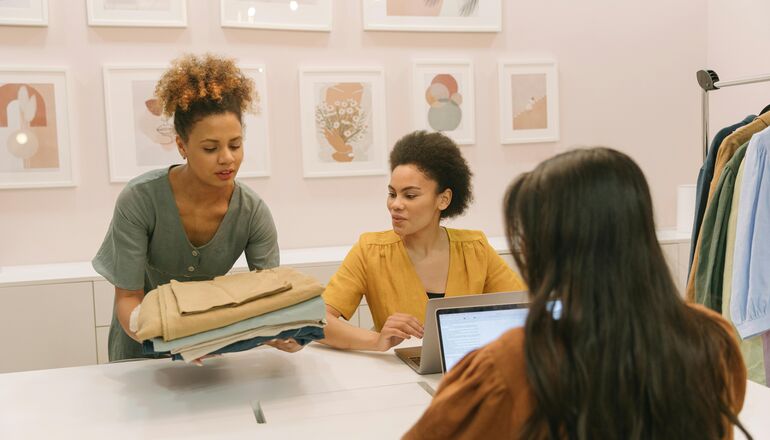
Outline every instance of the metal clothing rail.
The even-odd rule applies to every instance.
[[[697,80],[702,89],[702,115],[703,121],[702,125],[703,131],[703,160],[705,161],[708,152],[709,134],[709,99],[708,92],[726,87],[757,83],[770,81],[770,74],[750,77],[729,81],[721,81],[716,73],[712,70],[701,70],[696,73]]]

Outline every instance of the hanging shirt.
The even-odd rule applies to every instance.
[[[724,263],[722,299],[722,316],[730,322],[730,302],[732,291],[732,279],[737,219],[740,203],[740,191],[745,170],[745,159],[739,168],[736,179],[728,223]],[[761,335],[739,341],[739,345],[747,369],[748,379],[760,384],[766,384],[766,377],[763,341]]]
[[[746,125],[753,121],[757,117],[754,115],[750,115],[740,122],[722,129],[715,135],[708,150],[706,158],[700,170],[697,178],[696,195],[695,215],[693,223],[691,241],[693,244],[690,255],[689,264],[692,265],[695,248],[694,244],[697,242],[708,198],[708,194],[714,173],[714,169],[718,151],[723,141],[737,129]]]
[[[737,173],[744,158],[748,144],[744,144],[735,153],[732,158],[725,166],[715,190],[714,196],[705,213],[701,230],[701,245],[697,260],[697,265],[693,266],[695,291],[695,301],[721,313],[722,299],[722,285],[724,270],[727,231]]]
[[[710,204],[716,187],[724,167],[729,161],[737,150],[741,146],[750,140],[752,136],[770,126],[770,112],[766,112],[747,125],[738,129],[724,140],[718,151],[714,171],[714,175],[712,179],[706,204]],[[689,301],[694,301],[695,296],[694,281],[695,271],[690,270],[685,295]],[[701,244],[700,235],[696,242],[691,243],[692,248],[693,260],[690,267],[696,266]]]
[[[97,254],[92,261],[93,268],[114,286],[128,290],[142,290],[146,293],[174,279],[180,281],[194,281],[209,280],[228,272],[244,251],[250,270],[276,267],[280,263],[276,229],[267,205],[250,189],[236,180],[226,213],[212,239],[202,246],[194,246],[189,242],[180,217],[168,176],[170,168],[150,171],[131,180],[119,195],[109,229]],[[140,344],[126,335],[113,312],[109,336],[109,361],[146,357]]]
[[[740,196],[741,201],[738,212],[733,270],[731,309],[731,317],[740,335],[744,339],[770,330],[770,159],[767,152],[770,147],[770,129],[766,129],[751,138],[745,158],[744,173]]]

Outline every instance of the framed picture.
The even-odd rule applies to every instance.
[[[365,30],[439,32],[501,32],[502,0],[363,0],[363,21]]]
[[[475,119],[473,66],[469,60],[416,60],[413,65],[413,115],[415,129],[441,132],[454,140],[457,144],[466,145],[475,144]]]
[[[40,26],[48,26],[48,0],[0,0],[0,25]]]
[[[88,25],[94,26],[139,27],[187,27],[186,0],[87,0]]]
[[[176,145],[176,134],[172,119],[163,118],[160,106],[154,95],[155,86],[167,67],[155,66],[122,66],[106,65],[104,69],[105,108],[107,117],[107,136],[111,182],[125,182],[145,172],[183,162]],[[240,69],[248,76],[254,79],[256,87],[255,113],[243,113],[244,135],[244,158],[238,173],[238,178],[270,176],[269,138],[266,112],[268,107],[264,66],[250,66]]]
[[[220,0],[221,27],[252,28],[288,30],[330,31],[332,19],[332,0]]]
[[[0,68],[0,188],[66,187],[75,185],[73,177],[68,96],[68,83],[66,70],[57,68],[43,69],[37,68]]]
[[[559,111],[557,63],[553,60],[533,60],[529,61],[514,61],[500,62],[499,69],[500,138],[502,144],[521,143],[554,142],[559,140]]]
[[[383,71],[379,68],[343,68],[329,69],[301,68],[300,73],[300,114],[304,177],[323,177],[377,175],[388,174],[384,84]]]

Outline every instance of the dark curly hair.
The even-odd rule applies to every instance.
[[[232,112],[242,123],[242,112],[251,110],[253,103],[259,99],[255,92],[254,82],[243,74],[233,59],[223,58],[210,54],[199,56],[188,54],[173,61],[171,67],[164,73],[156,86],[155,93],[165,117],[173,117],[176,132],[186,143],[193,125],[208,115]]]
[[[416,131],[402,137],[395,145],[390,155],[390,163],[391,173],[397,166],[410,164],[415,166],[438,184],[437,192],[439,193],[449,188],[452,192],[452,198],[448,207],[440,213],[441,218],[449,218],[462,215],[473,200],[471,179],[472,175],[467,163],[454,141],[440,133],[429,133],[425,131]]]

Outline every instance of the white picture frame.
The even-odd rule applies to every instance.
[[[103,71],[110,177],[110,182],[126,182],[147,171],[184,163],[178,152],[175,141],[176,135],[173,129],[173,120],[164,120],[156,103],[152,102],[155,85],[167,67],[159,65],[104,65]],[[244,158],[236,178],[266,177],[270,175],[270,149],[267,112],[268,102],[265,67],[261,65],[249,65],[240,67],[246,75],[254,80],[258,99],[255,103],[255,113],[244,113],[242,117],[244,129]]]
[[[303,165],[303,175],[307,178],[384,175],[388,173],[388,150],[386,131],[386,111],[383,69],[379,67],[357,67],[334,68],[301,67],[299,71],[300,93],[300,113]]]
[[[499,62],[499,94],[500,138],[501,144],[555,142],[560,139],[559,122],[558,65],[554,59],[533,59],[531,60],[511,60]]]
[[[89,26],[132,27],[187,27],[186,0],[86,0],[88,22]]]
[[[332,0],[220,0],[220,21],[221,27],[230,28],[245,28],[287,30],[320,31],[327,32],[331,31],[332,23]]]
[[[48,26],[48,0],[7,0],[0,3],[0,25],[31,26]]]
[[[364,31],[402,31],[425,32],[500,32],[502,28],[502,0],[362,0]]]
[[[412,76],[412,115],[415,129],[433,132],[441,132],[451,138],[459,145],[475,145],[475,87],[472,61],[465,59],[417,59],[413,61]]]
[[[0,189],[63,187],[75,187],[71,133],[71,104],[69,100],[69,83],[67,69],[55,67],[0,67]]]

